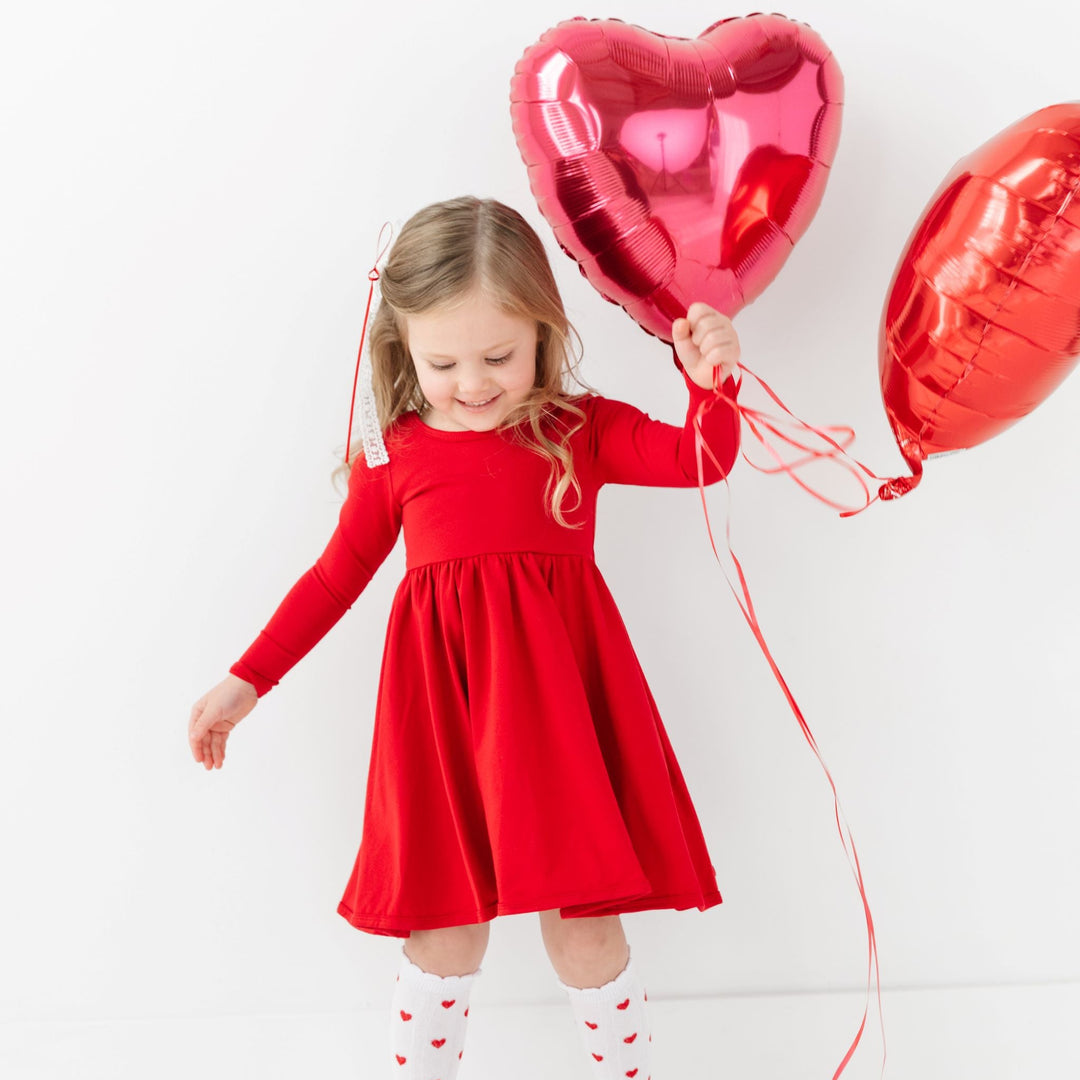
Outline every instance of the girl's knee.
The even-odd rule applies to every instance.
[[[626,940],[621,921],[617,916],[562,919],[558,910],[540,912],[541,928],[545,946],[550,956],[554,959],[569,955],[580,957],[596,956],[609,958],[624,951]]]
[[[405,954],[412,963],[423,970],[444,977],[454,975],[467,975],[477,970],[486,951],[490,930],[490,922],[462,926],[412,931],[404,946]]]
[[[563,982],[571,986],[586,987],[603,985],[615,978],[624,968],[629,959],[629,950],[619,916],[584,918],[562,919],[557,911],[541,912],[541,924],[544,944],[555,971]]]
[[[540,912],[541,927],[544,938],[555,944],[565,941],[572,941],[585,946],[591,944],[604,945],[624,939],[624,933],[619,916],[586,917],[582,918],[562,918],[558,909]]]

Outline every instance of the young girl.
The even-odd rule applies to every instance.
[[[684,427],[660,423],[626,403],[568,391],[570,329],[542,243],[520,215],[498,202],[465,197],[427,207],[405,224],[381,275],[382,301],[371,327],[370,352],[381,429],[389,462],[375,465],[356,450],[338,526],[318,560],[294,585],[250,648],[192,709],[188,736],[195,762],[220,769],[229,732],[350,608],[404,530],[407,570],[392,603],[379,684],[361,846],[338,912],[360,931],[405,938],[393,1000],[388,1074],[400,1080],[454,1080],[462,1055],[469,997],[495,916],[538,911],[543,939],[596,1077],[649,1079],[651,1072],[646,1000],[618,914],[649,909],[706,909],[722,901],[694,807],[623,622],[593,558],[596,493],[604,483],[692,487],[698,483],[692,416],[713,394],[715,368],[732,398],[739,343],[729,319],[698,302],[671,329],[690,398]],[[717,402],[702,420],[703,434],[726,473],[738,452],[735,410]],[[706,482],[721,479],[705,457]]]

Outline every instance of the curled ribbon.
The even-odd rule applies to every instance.
[[[777,420],[727,397],[720,387],[720,368],[714,369],[714,395],[700,404],[693,418],[699,489],[710,543],[717,562],[808,743],[824,771],[833,795],[836,825],[845,854],[857,884],[865,916],[868,947],[868,964],[866,1002],[862,1019],[854,1039],[833,1075],[835,1080],[844,1072],[863,1036],[869,1011],[871,974],[875,978],[882,1039],[882,1076],[886,1058],[885,1035],[875,928],[854,839],[842,811],[836,785],[809,726],[767,644],[755,611],[743,569],[732,547],[730,531],[730,515],[725,525],[727,549],[737,572],[739,587],[737,591],[721,559],[709,516],[703,473],[703,452],[723,478],[730,504],[730,489],[726,474],[704,438],[701,428],[701,418],[719,403],[735,411],[778,464],[776,468],[753,467],[767,473],[786,472],[805,490],[834,508],[842,507],[803,482],[795,473],[798,468],[821,458],[828,458],[848,468],[863,486],[865,505],[857,509],[846,509],[841,517],[860,512],[874,501],[855,469],[848,465],[844,447],[825,432],[836,431],[848,446],[855,434],[850,428],[816,429],[795,417],[759,378],[740,364],[740,369],[758,381],[783,410],[796,421],[797,427],[821,437],[832,449],[820,450],[781,432]],[[798,461],[786,464],[761,433],[761,428],[807,454]],[[880,479],[859,463],[853,463],[873,479]],[[893,498],[883,488],[875,498]]]
[[[736,407],[746,426],[777,464],[775,468],[767,468],[756,464],[743,454],[743,458],[750,466],[763,473],[786,473],[804,490],[830,507],[841,511],[840,517],[849,517],[860,513],[877,500],[888,501],[906,494],[920,483],[923,471],[919,455],[911,448],[906,449],[905,458],[913,473],[911,477],[882,478],[861,462],[845,453],[856,436],[852,428],[845,426],[815,427],[795,416],[764,380],[740,363],[739,368],[756,381],[793,423],[740,404]],[[834,501],[813,488],[797,475],[799,469],[820,460],[828,460],[844,469],[855,478],[863,493],[863,505],[852,508]],[[807,456],[793,462],[784,462],[776,449],[762,434],[763,430]],[[782,430],[781,425],[792,427],[799,432],[815,436],[827,444],[827,448],[814,447]],[[873,498],[861,474],[882,484]],[[842,444],[828,434],[835,431],[842,439]]]

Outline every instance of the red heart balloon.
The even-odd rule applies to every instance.
[[[1035,408],[1071,372],[1080,354],[1080,102],[1047,107],[1013,124],[955,165],[928,204],[897,265],[881,319],[879,370],[885,407],[900,449],[918,481],[922,461],[931,454],[971,447],[995,435]]]
[[[621,305],[646,331],[671,342],[671,323],[698,299],[731,316],[760,294],[777,273],[819,206],[840,132],[842,76],[823,40],[806,26],[773,14],[718,21],[696,39],[666,37],[617,20],[568,19],[547,32],[518,61],[511,86],[511,111],[517,144],[528,169],[531,189],[562,247],[605,298]]]

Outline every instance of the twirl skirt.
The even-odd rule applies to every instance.
[[[420,566],[405,573],[391,608],[380,677],[360,848],[338,912],[360,931],[407,938],[411,930],[480,923],[502,915],[558,908],[564,917],[603,916],[647,909],[708,909],[722,900],[694,806],[622,618],[594,561],[587,556],[517,552],[473,556]]]

